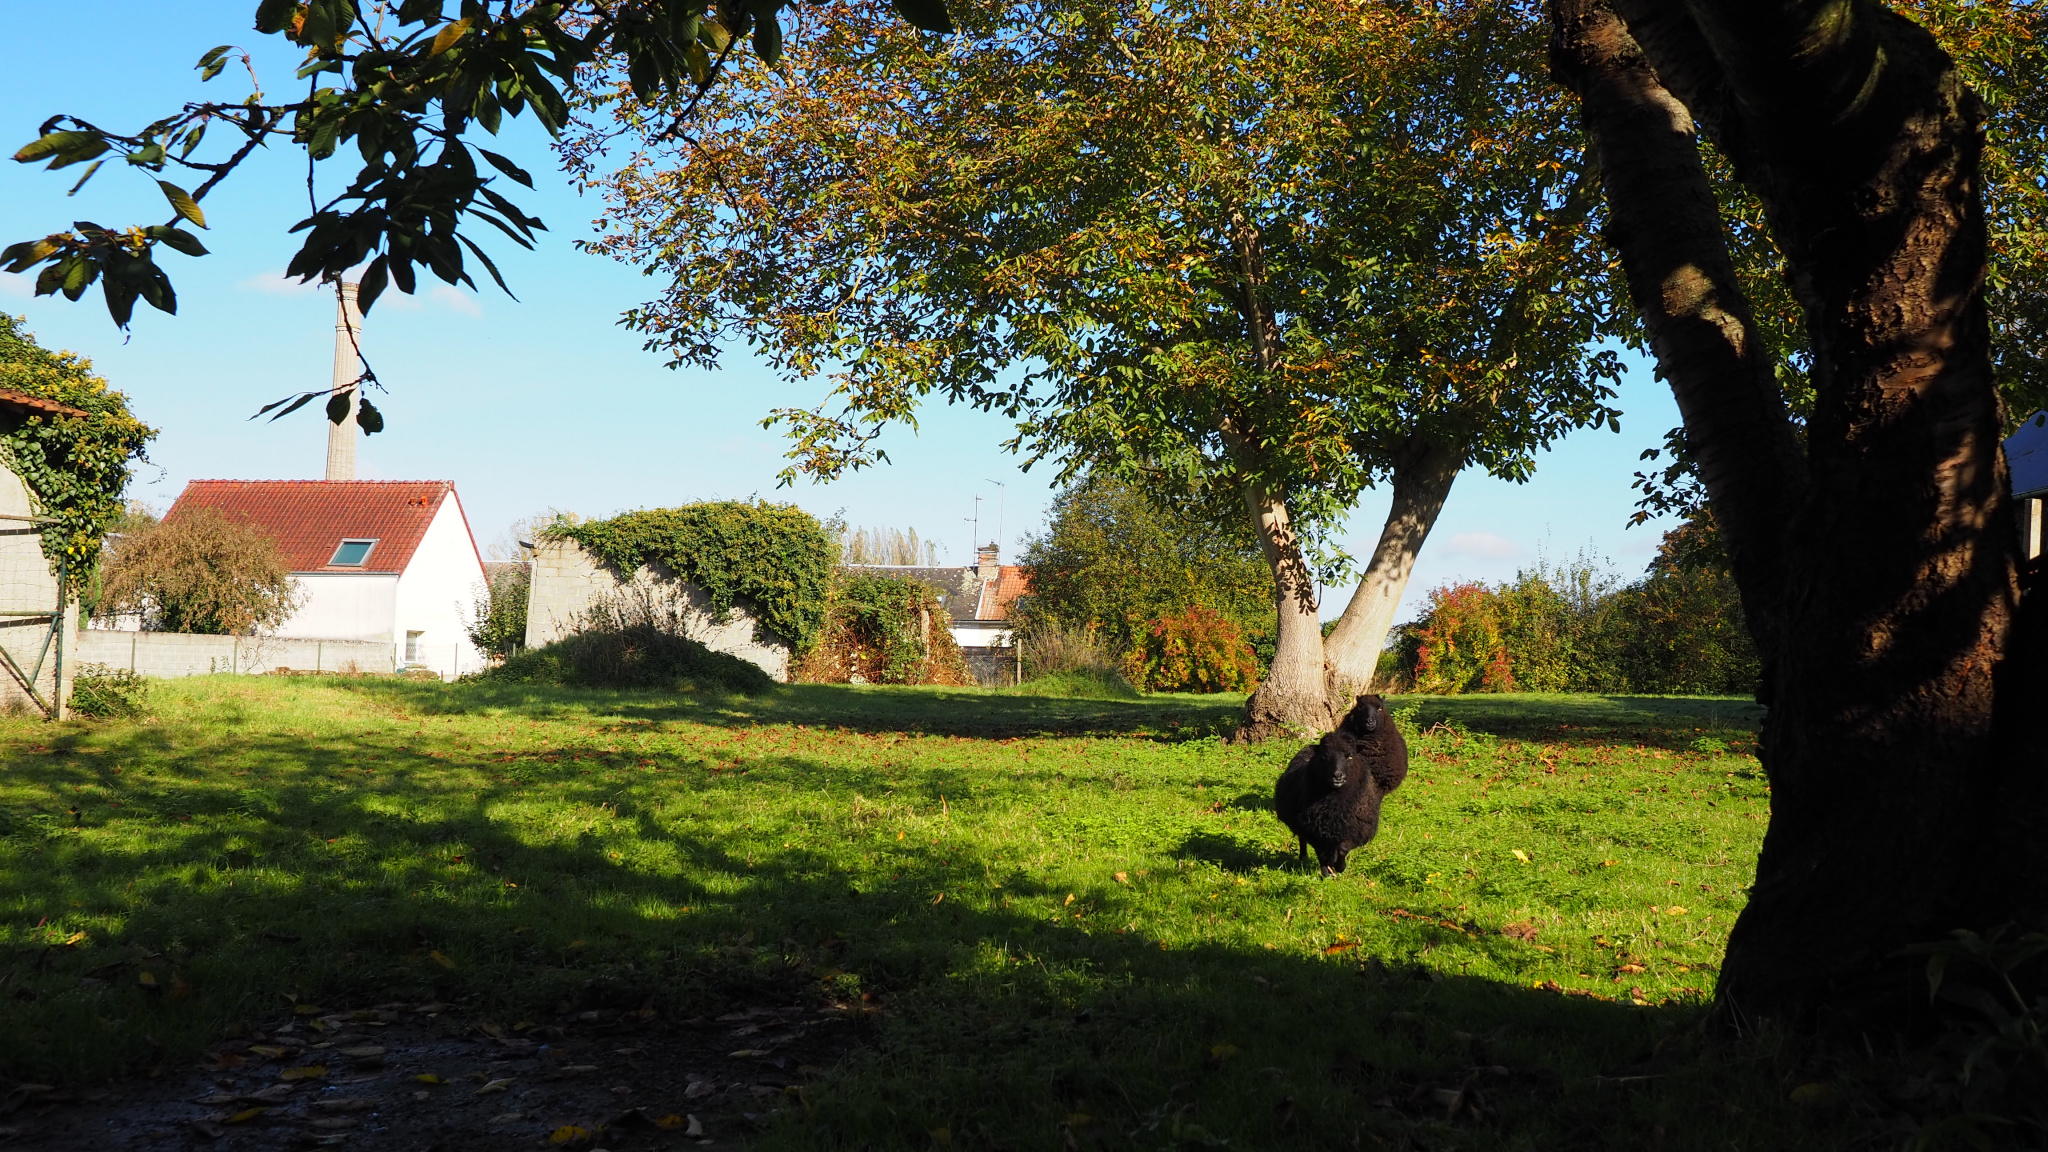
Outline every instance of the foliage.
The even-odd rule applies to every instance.
[[[593,605],[570,634],[551,644],[513,654],[501,664],[477,675],[487,679],[515,683],[587,687],[689,689],[758,694],[774,688],[774,679],[750,661],[712,650],[687,634],[682,614],[671,604],[646,596],[630,596]]]
[[[2009,924],[1983,935],[1959,928],[1944,939],[1907,947],[1906,954],[1926,956],[1927,987],[1943,1028],[1935,1043],[1921,1054],[1928,1071],[1919,1081],[1919,1110],[1932,1114],[1932,1121],[1921,1128],[1911,1146],[1916,1150],[1958,1144],[1982,1147],[2037,1145],[2048,1133],[2048,994],[2036,993],[2031,1002],[2023,991],[2024,971],[2048,951],[2048,935],[2033,931],[2008,940]]]
[[[1382,833],[1337,883],[1295,869],[1292,843],[1261,802],[1293,747],[1222,745],[1234,705],[1197,699],[1067,700],[959,689],[790,685],[761,698],[380,680],[201,677],[160,683],[151,719],[89,725],[54,742],[46,723],[0,718],[0,873],[27,914],[0,919],[0,973],[11,973],[0,1062],[7,1083],[104,1083],[122,1073],[191,1067],[258,1003],[350,1008],[438,1000],[447,1028],[546,1020],[571,1045],[644,1046],[657,1074],[682,1023],[764,1004],[826,1007],[848,974],[882,1006],[873,1032],[802,1083],[808,1109],[690,1102],[712,1135],[762,1149],[925,1150],[941,1125],[997,1146],[1060,1147],[1062,1126],[1121,1135],[1201,1095],[1186,1117],[1239,1148],[1297,1150],[1412,1145],[1410,1133],[1453,1133],[1464,1147],[1637,1148],[1654,1125],[1686,1136],[1668,1148],[1830,1149],[1871,1143],[1852,1118],[1785,1099],[1794,1061],[1697,1032],[1771,802],[1752,756],[1756,707],[1732,701],[1468,697],[1422,703],[1409,783],[1388,801]],[[607,988],[655,998],[644,1033],[563,1017],[559,1003],[602,1008]],[[1442,1100],[1494,1064],[1542,1073],[1479,1076],[1487,1107],[1444,1127]],[[152,997],[120,962],[158,953],[157,979],[185,978],[189,998]],[[680,1085],[621,1063],[613,1080],[649,1100]],[[1617,1092],[1611,1076],[1655,1055],[1655,1090]],[[1683,751],[1704,734],[1746,750],[1712,757]],[[1298,1103],[1290,1125],[1274,1118],[1283,1091]],[[1166,1123],[1131,1147],[1165,1148]],[[545,1136],[533,1119],[514,1142]]]
[[[1543,78],[1544,30],[1536,7],[1477,3],[1422,7],[1185,2],[1154,5],[1009,3],[961,13],[963,33],[940,55],[846,3],[828,4],[793,37],[783,70],[746,66],[706,97],[707,141],[658,141],[615,176],[595,176],[594,159],[615,130],[650,133],[657,123],[629,102],[566,151],[610,197],[604,237],[591,247],[671,278],[671,288],[627,318],[676,364],[713,365],[737,332],[790,378],[831,371],[838,410],[786,411],[795,470],[825,477],[880,459],[873,439],[932,394],[998,411],[1019,421],[1015,448],[1068,470],[1110,466],[1151,490],[1198,497],[1236,517],[1247,485],[1283,497],[1306,547],[1334,573],[1345,560],[1326,536],[1412,432],[1429,431],[1504,477],[1526,475],[1533,449],[1574,426],[1609,422],[1613,354],[1589,349],[1612,322],[1608,263],[1599,250],[1568,103]]]
[[[98,616],[138,614],[146,630],[199,634],[250,635],[282,625],[303,603],[304,593],[296,586],[274,541],[258,528],[230,519],[216,508],[187,508],[154,526],[119,539],[110,550],[91,612]]]
[[[1159,500],[1143,487],[1103,470],[1092,470],[1055,494],[1044,533],[1027,537],[1021,563],[1031,571],[1031,591],[1016,607],[1022,635],[1056,644],[1066,633],[1087,632],[1115,658],[1136,645],[1145,622],[1199,604],[1224,615],[1272,651],[1273,575],[1243,517],[1216,518],[1184,504]],[[1027,638],[1027,663],[1033,645]]]
[[[68,704],[70,711],[78,715],[100,718],[122,718],[142,715],[146,711],[150,685],[147,679],[126,668],[111,668],[99,662],[79,665],[74,674]]]
[[[488,573],[472,602],[472,618],[466,630],[471,643],[488,656],[504,660],[524,646],[531,586],[531,564],[512,562],[495,564],[496,571]]]
[[[965,685],[972,682],[961,651],[950,632],[951,619],[933,588],[908,576],[841,570],[832,585],[823,640],[809,651],[795,669],[794,679],[817,683],[844,683],[856,677],[868,683]]]
[[[1504,584],[1460,583],[1432,590],[1424,614],[1399,630],[1399,682],[1415,691],[1430,693],[1537,691],[1621,691],[1667,693],[1730,693],[1754,691],[1760,667],[1716,525],[1703,513],[1668,532],[1644,579],[1620,588],[1587,557],[1557,568],[1541,563]]]
[[[1124,657],[1123,672],[1132,683],[1148,691],[1249,692],[1257,687],[1258,667],[1254,654],[1234,622],[1198,604],[1149,622],[1139,635],[1138,642]]]
[[[1097,669],[1077,669],[1056,670],[1028,679],[1003,691],[1020,695],[1067,699],[1136,700],[1144,695],[1120,672],[1113,668]]]
[[[110,153],[150,177],[172,213],[167,224],[125,229],[88,224],[8,246],[0,260],[14,274],[45,264],[35,283],[38,295],[62,292],[75,302],[97,280],[114,321],[126,328],[138,298],[167,313],[177,309],[170,277],[154,260],[159,244],[196,258],[207,250],[181,223],[209,227],[200,201],[257,149],[282,140],[307,152],[308,215],[292,229],[306,235],[286,274],[333,279],[366,261],[359,303],[367,313],[388,282],[411,294],[418,266],[451,283],[475,284],[465,267],[465,248],[503,289],[505,283],[489,256],[458,228],[465,218],[482,219],[525,248],[542,225],[491,186],[500,176],[531,189],[532,178],[510,159],[465,139],[478,127],[496,136],[504,119],[531,113],[551,135],[564,129],[578,85],[578,70],[601,60],[616,65],[634,99],[648,103],[665,94],[694,105],[744,36],[768,65],[780,57],[784,0],[658,0],[623,7],[603,0],[511,0],[501,5],[463,0],[451,16],[445,0],[413,0],[370,6],[355,0],[259,0],[253,12],[256,32],[281,37],[307,54],[294,79],[309,81],[303,98],[273,103],[261,89],[248,52],[223,43],[198,59],[201,82],[212,81],[239,56],[253,88],[245,100],[195,101],[131,133],[109,130],[70,113],[50,117],[13,159],[57,169],[89,162],[74,191],[94,175]],[[323,203],[315,198],[314,171],[338,152],[360,158],[345,187]],[[950,31],[942,0],[894,0],[894,7],[921,29]],[[210,127],[235,133],[226,151],[198,151]],[[190,191],[161,176],[179,168],[201,178]]]
[[[42,531],[42,550],[53,566],[62,564],[72,588],[89,587],[97,574],[103,541],[126,512],[123,495],[135,461],[146,461],[145,446],[157,433],[130,414],[125,394],[111,389],[83,358],[42,348],[21,326],[23,319],[0,312],[0,387],[64,404],[87,413],[82,417],[35,414],[24,418],[0,417],[0,462],[17,473],[33,499],[37,514],[56,520]]]
[[[791,504],[726,501],[630,512],[607,519],[575,523],[559,522],[546,530],[550,536],[574,541],[628,578],[643,565],[655,564],[702,589],[710,598],[715,619],[723,623],[735,607],[745,603],[755,615],[757,640],[783,639],[799,654],[809,651],[820,637],[837,548],[814,517]]]

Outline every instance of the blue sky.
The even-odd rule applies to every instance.
[[[822,381],[783,382],[738,351],[719,372],[670,371],[615,323],[621,311],[655,294],[639,271],[573,250],[599,209],[554,171],[541,133],[510,128],[497,148],[533,172],[540,189],[514,198],[549,225],[535,253],[486,242],[520,300],[489,287],[472,295],[425,279],[418,299],[388,292],[367,321],[364,346],[390,394],[374,396],[390,427],[359,445],[359,476],[372,479],[453,479],[481,544],[488,546],[513,520],[555,507],[590,515],[708,498],[770,496],[860,525],[914,527],[955,563],[969,559],[977,494],[984,540],[1002,534],[1006,559],[1041,521],[1051,495],[1049,468],[1025,473],[998,447],[1008,431],[1001,419],[968,410],[929,408],[917,433],[894,431],[884,441],[894,463],[829,484],[776,489],[784,445],[757,422],[772,408],[816,405],[827,391]],[[161,433],[133,493],[163,509],[190,478],[319,478],[326,427],[310,407],[276,425],[247,420],[262,403],[327,383],[332,355],[333,300],[279,276],[294,246],[285,231],[306,209],[304,157],[282,148],[258,157],[206,199],[208,257],[165,256],[181,298],[175,318],[138,304],[131,335],[114,329],[95,289],[79,303],[32,297],[30,278],[0,273],[0,309],[25,316],[41,342],[87,355]],[[34,137],[43,118],[67,111],[114,129],[131,129],[197,96],[240,98],[248,76],[234,68],[203,88],[191,65],[207,48],[230,42],[256,47],[258,77],[272,92],[293,89],[294,55],[248,31],[254,0],[192,0],[174,5],[115,2],[85,11],[62,5],[9,5],[8,36],[19,49],[0,73],[0,140],[9,152]],[[1634,362],[1621,392],[1622,432],[1580,430],[1542,454],[1533,480],[1514,486],[1471,471],[1460,478],[1418,567],[1409,602],[1448,579],[1506,579],[1541,554],[1557,560],[1590,548],[1630,576],[1642,569],[1659,536],[1655,525],[1626,530],[1638,453],[1679,421],[1667,388]],[[73,174],[8,163],[0,167],[0,245],[87,219],[110,226],[161,221],[166,205],[145,174],[110,164],[76,198],[64,198]],[[1350,521],[1349,548],[1367,555],[1388,499],[1380,492],[1364,499]],[[1341,611],[1348,588],[1325,595],[1325,615]],[[323,189],[345,177],[322,172]]]

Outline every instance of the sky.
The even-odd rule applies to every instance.
[[[362,346],[389,394],[372,393],[388,429],[358,444],[360,479],[446,479],[454,481],[480,546],[489,551],[515,520],[558,508],[587,516],[708,499],[764,496],[860,526],[908,528],[939,544],[942,562],[971,563],[974,539],[1000,540],[1006,561],[1044,521],[1056,469],[1043,464],[1026,473],[1000,446],[1011,430],[998,416],[935,405],[923,412],[918,430],[892,430],[881,442],[893,462],[828,483],[777,488],[785,443],[759,423],[773,408],[817,406],[829,392],[823,380],[783,380],[736,347],[717,371],[671,371],[616,321],[660,287],[637,269],[575,250],[602,205],[575,193],[553,163],[542,132],[511,124],[494,147],[534,173],[537,189],[512,198],[548,224],[535,251],[484,241],[518,299],[507,298],[478,271],[482,292],[451,288],[424,274],[417,298],[388,291],[366,320]],[[205,199],[207,257],[161,256],[180,295],[176,317],[139,304],[128,334],[112,325],[96,286],[79,303],[32,295],[32,277],[0,273],[0,309],[23,317],[40,342],[87,356],[159,433],[131,493],[162,511],[191,478],[318,479],[324,470],[326,425],[312,405],[276,424],[248,419],[264,403],[328,384],[333,354],[334,298],[281,277],[307,204],[304,153],[280,147],[259,155]],[[91,9],[90,37],[68,5],[9,4],[9,42],[58,48],[13,53],[0,75],[0,140],[11,153],[58,112],[128,131],[199,97],[241,99],[250,80],[238,67],[201,86],[193,62],[219,43],[251,47],[258,80],[274,92],[297,88],[289,46],[249,31],[255,0],[191,0],[175,5],[117,0]],[[1533,479],[1517,486],[1471,470],[1459,478],[1415,571],[1404,619],[1434,586],[1465,579],[1504,580],[1537,561],[1593,555],[1627,577],[1641,572],[1660,536],[1659,524],[1627,529],[1639,453],[1680,421],[1668,390],[1636,359],[1621,385],[1622,431],[1578,430],[1540,454]],[[168,211],[150,176],[115,162],[67,201],[77,171],[0,164],[0,246],[87,220],[110,226],[160,222]],[[1354,556],[1368,557],[1389,500],[1383,490],[1361,500],[1341,539]],[[344,181],[343,158],[315,176],[329,194]],[[1324,616],[1341,613],[1349,588],[1325,590]]]

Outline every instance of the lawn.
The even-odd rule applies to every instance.
[[[331,1005],[435,997],[500,1028],[554,1019],[598,998],[643,997],[663,1020],[704,1019],[740,996],[777,995],[863,1005],[877,1021],[867,1040],[764,1121],[755,1145],[768,1148],[1359,1147],[1827,1147],[1850,1142],[1838,1113],[1785,1101],[1807,1072],[1769,1043],[1710,1044],[1699,1027],[1728,928],[1742,904],[1769,806],[1753,751],[1756,706],[1731,699],[1512,696],[1396,700],[1413,752],[1409,783],[1386,802],[1382,835],[1333,881],[1302,871],[1270,805],[1270,783],[1295,747],[1226,745],[1239,701],[1218,696],[1076,701],[961,690],[803,685],[754,698],[337,679],[212,677],[159,684],[145,720],[0,725],[0,1076],[72,1083],[186,1065],[225,1030],[296,998]]]

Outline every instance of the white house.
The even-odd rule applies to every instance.
[[[190,482],[166,516],[167,521],[192,508],[216,508],[229,519],[253,525],[275,540],[305,598],[303,605],[275,634],[282,637],[389,642],[399,667],[424,668],[448,678],[483,667],[483,658],[465,632],[483,587],[484,567],[454,487],[449,481],[267,481],[201,480]]]

